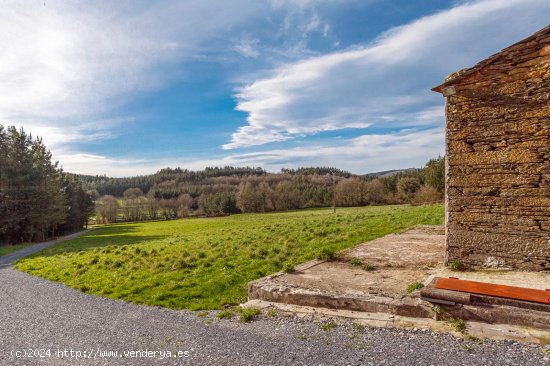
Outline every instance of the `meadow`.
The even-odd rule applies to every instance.
[[[353,208],[339,208],[334,215],[331,209],[303,210],[283,213],[243,214],[217,218],[203,218],[111,225],[95,229],[78,238],[61,243],[16,263],[17,268],[30,274],[57,281],[87,293],[144,304],[179,309],[202,310],[218,309],[246,301],[247,282],[318,257],[323,250],[339,250],[420,224],[443,224],[444,205],[432,205],[418,206],[400,205],[396,206],[373,206]]]

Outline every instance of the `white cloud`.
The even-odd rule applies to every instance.
[[[208,165],[261,165],[271,170],[302,165],[333,165],[359,173],[421,165],[426,159],[442,152],[443,137],[440,127],[443,121],[442,98],[428,89],[438,84],[446,74],[467,66],[547,25],[550,3],[547,0],[487,0],[460,4],[457,7],[390,30],[370,44],[277,67],[261,79],[255,80],[237,91],[238,109],[248,113],[248,124],[235,131],[226,149],[248,147],[343,128],[387,127],[402,132],[359,136],[357,139],[305,141],[301,148],[276,149],[239,154],[221,154],[208,160],[149,159],[83,153],[83,144],[114,137],[140,116],[118,116],[114,111],[140,93],[159,89],[185,77],[181,64],[236,34],[254,34],[234,44],[234,50],[247,57],[266,57],[264,53],[286,60],[306,57],[308,36],[334,36],[330,26],[314,8],[327,1],[302,0],[236,1],[229,2],[220,0],[87,2],[5,0],[0,8],[0,123],[23,126],[34,135],[40,135],[66,170],[85,174],[134,175],[154,172],[160,168],[179,165],[198,170]],[[283,12],[280,29],[273,37],[281,37],[280,53],[260,48],[254,33],[244,33],[238,26],[254,23],[274,10]]]
[[[55,149],[57,144],[82,143],[102,130],[106,133],[119,124],[113,124],[110,114],[140,92],[155,90],[183,76],[174,65],[190,59],[203,50],[205,41],[217,37],[227,29],[266,12],[269,7],[264,4],[253,4],[243,0],[228,3],[220,0],[192,0],[183,2],[159,1],[152,6],[149,2],[129,1],[106,2],[22,1],[3,1],[0,10],[0,43],[2,50],[0,63],[0,123],[22,125],[36,134],[42,135],[50,148]]]
[[[232,154],[209,159],[180,160],[176,159],[151,160],[141,159],[116,159],[98,155],[69,153],[54,156],[64,162],[64,169],[71,172],[86,174],[105,174],[116,177],[136,175],[153,173],[165,167],[180,167],[195,170],[203,169],[207,166],[260,166],[270,171],[278,171],[282,168],[293,168],[307,166],[334,166],[359,174],[386,170],[424,166],[427,159],[443,154],[443,131],[440,127],[423,131],[407,130],[391,134],[364,135],[354,138],[319,142],[310,146],[298,147],[286,149],[276,149],[240,154]]]
[[[443,154],[443,131],[440,127],[423,131],[407,130],[391,134],[380,134],[362,135],[356,138],[313,144],[308,146],[286,149],[276,149],[252,153],[230,155],[231,161],[238,165],[251,165],[262,166],[269,170],[276,171],[284,167],[319,166],[334,166],[360,174],[385,170],[423,166],[429,158]]]
[[[237,42],[236,42],[233,48],[236,52],[243,56],[243,57],[256,58],[260,55],[258,48],[259,40],[257,39],[246,38],[242,38]]]
[[[424,126],[443,125],[441,97],[428,90],[441,82],[446,75],[464,67],[470,66],[493,53],[547,25],[550,3],[546,0],[485,0],[460,4],[451,9],[419,19],[409,24],[389,30],[369,45],[335,53],[314,57],[278,67],[265,78],[251,82],[237,92],[238,110],[248,113],[247,124],[239,128],[223,148],[230,149],[260,145],[270,142],[287,140],[298,136],[353,127],[364,128],[373,125],[395,128],[406,126]]]

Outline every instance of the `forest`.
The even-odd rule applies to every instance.
[[[75,231],[85,226],[89,217],[93,212],[93,202],[90,196],[84,189],[81,182],[73,175],[64,173],[57,163],[52,162],[52,156],[40,138],[35,138],[12,126],[7,128],[0,124],[0,244],[20,243],[45,240],[63,234]]]
[[[41,140],[13,127],[5,128],[0,124],[0,244],[39,241],[77,230],[87,225],[89,221],[100,224],[154,220],[163,220],[195,216],[220,216],[238,213],[251,213],[327,207],[345,207],[407,203],[414,204],[442,202],[444,187],[444,158],[431,159],[423,168],[376,174],[358,175],[332,167],[307,167],[295,169],[283,169],[276,174],[257,167],[208,167],[200,171],[165,168],[151,175],[122,178],[114,178],[64,173]]]
[[[316,167],[293,169],[284,169],[278,173],[269,173],[260,168],[244,167],[207,168],[201,171],[192,171],[180,169],[164,169],[153,175],[124,178],[110,178],[103,176],[77,176],[96,203],[95,209],[97,223],[127,222],[166,219],[194,216],[220,216],[229,214],[280,211],[334,206],[341,207],[408,203],[415,204],[442,202],[444,186],[444,158],[431,159],[422,169],[409,169],[379,176],[375,175],[360,176],[331,167]]]

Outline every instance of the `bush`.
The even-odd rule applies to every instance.
[[[411,202],[414,204],[430,204],[439,202],[443,199],[443,195],[435,188],[431,186],[423,185],[415,194]]]
[[[402,199],[406,201],[406,202],[410,202],[414,196],[417,191],[419,190],[421,185],[419,180],[414,177],[404,177],[398,180],[397,186],[397,190]]]

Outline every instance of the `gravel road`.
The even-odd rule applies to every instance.
[[[550,365],[548,349],[538,346],[506,342],[485,341],[481,342],[459,340],[452,336],[423,331],[366,328],[358,331],[351,323],[341,324],[329,331],[321,330],[319,323],[293,318],[274,318],[262,317],[250,323],[242,323],[236,320],[218,320],[213,311],[208,316],[200,316],[196,313],[143,306],[84,294],[57,283],[27,275],[8,266],[0,269],[0,365],[268,365]],[[146,351],[182,352],[182,357],[160,359],[160,354],[155,358],[130,357],[138,354],[121,357],[122,352],[140,351],[142,357]],[[31,349],[43,358],[11,357],[26,353]],[[99,358],[100,352],[119,351],[115,358]]]

